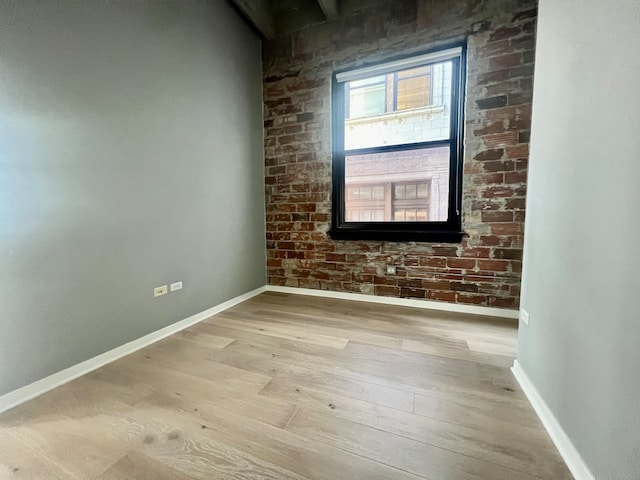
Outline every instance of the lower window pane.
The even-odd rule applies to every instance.
[[[347,222],[412,222],[447,221],[449,189],[449,147],[438,147],[413,150],[362,155],[347,155],[345,159],[345,191],[347,192],[345,210]]]

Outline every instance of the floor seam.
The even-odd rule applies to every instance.
[[[296,409],[287,422],[283,428],[283,430],[286,430],[289,425],[297,414],[301,408],[301,405],[297,405],[297,407]]]

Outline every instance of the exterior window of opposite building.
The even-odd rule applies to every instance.
[[[464,80],[465,50],[464,45],[336,73],[333,80],[333,192],[331,237],[338,239],[459,242],[462,237],[461,206]]]

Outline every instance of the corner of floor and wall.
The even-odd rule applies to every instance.
[[[28,2],[3,2],[0,20],[0,346],[0,411],[267,289],[516,317],[518,307],[528,313],[528,323],[520,322],[518,355],[513,371],[576,479],[637,480],[640,469],[639,350],[640,327],[633,270],[640,258],[633,242],[640,232],[634,213],[639,202],[640,96],[638,92],[640,3],[636,1],[521,0],[375,2],[376,8],[342,2],[350,17],[342,23],[315,25],[264,43],[227,2]],[[468,40],[469,64],[463,209],[467,236],[462,244],[439,244],[333,241],[326,233],[330,220],[331,177],[330,96],[332,71],[459,38]],[[154,288],[179,282],[183,288],[154,298]],[[390,279],[381,269],[390,261],[403,274]]]

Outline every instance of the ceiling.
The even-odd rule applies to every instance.
[[[276,37],[304,27],[308,25],[325,22],[337,18],[339,12],[338,7],[339,0],[230,0],[265,39],[272,39]]]

